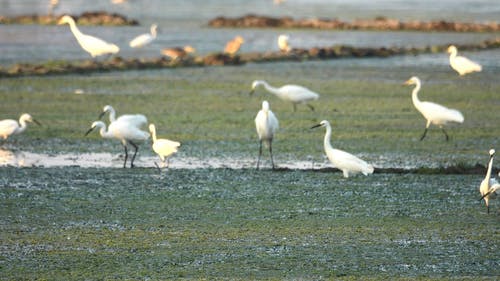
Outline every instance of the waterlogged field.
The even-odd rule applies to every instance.
[[[500,150],[498,143],[500,93],[499,68],[487,68],[481,74],[459,77],[447,67],[414,67],[409,60],[432,60],[428,57],[401,58],[298,63],[252,64],[242,67],[223,67],[121,72],[79,76],[32,77],[2,80],[0,84],[0,118],[14,118],[22,112],[30,112],[43,126],[31,125],[25,133],[0,143],[0,148],[7,153],[44,156],[71,155],[75,164],[59,166],[42,161],[34,166],[11,163],[0,167],[0,279],[40,279],[57,280],[80,279],[279,279],[496,279],[500,274],[499,228],[500,224],[499,203],[493,200],[490,215],[479,199],[478,186],[484,174],[439,174],[438,167],[486,165],[489,148]],[[157,127],[158,135],[182,142],[181,151],[172,159],[172,169],[160,175],[152,163],[154,155],[147,143],[141,147],[137,169],[120,169],[122,149],[118,142],[102,140],[96,132],[87,137],[82,136],[105,104],[112,104],[119,113],[144,113]],[[315,169],[281,169],[271,172],[267,154],[263,158],[263,171],[254,171],[258,147],[253,121],[263,99],[267,99],[280,121],[280,129],[273,146],[276,164],[299,162],[316,163]],[[446,127],[451,138],[448,143],[439,129],[432,126],[424,142],[419,140],[426,122],[411,104],[411,88],[401,84],[415,74],[424,82],[419,98],[437,102],[463,111],[465,123]],[[324,119],[331,120],[333,127],[332,145],[353,153],[374,164],[377,173],[368,177],[360,176],[344,179],[340,172],[317,168],[328,166],[323,157],[323,129],[308,129]],[[274,85],[294,83],[306,86],[322,94],[313,112],[304,106],[293,112],[292,106],[260,90],[253,97],[248,94],[253,79],[265,79]],[[94,169],[81,155],[110,153],[115,160],[103,167],[102,158]],[[201,162],[227,163],[227,168],[176,166],[184,159],[197,159]],[[382,168],[424,168],[421,173],[380,173]],[[248,161],[244,168],[235,168],[238,161]]]

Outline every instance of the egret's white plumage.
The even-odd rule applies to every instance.
[[[412,92],[412,100],[415,107],[424,117],[427,120],[426,127],[423,134],[419,140],[423,140],[425,137],[428,129],[431,124],[439,126],[442,130],[445,135],[447,140],[449,139],[448,135],[444,129],[443,126],[449,122],[453,122],[462,123],[464,120],[462,113],[457,110],[448,108],[438,104],[432,102],[424,101],[420,101],[418,97],[418,93],[421,88],[421,82],[419,78],[414,76],[412,77],[403,84],[408,85],[416,85]]]
[[[264,143],[269,149],[271,160],[273,170],[274,168],[274,164],[272,152],[272,143],[275,133],[279,127],[279,121],[271,110],[267,101],[262,101],[262,108],[257,114],[254,121],[255,121],[256,129],[258,135],[259,141],[259,154],[257,164],[257,169],[259,168],[260,160],[262,153],[262,144]]]
[[[140,128],[146,125],[147,123],[147,119],[144,115],[140,114],[128,114],[122,115],[117,118],[116,117],[116,113],[114,108],[110,105],[106,105],[105,107],[104,105],[103,111],[100,113],[99,118],[100,119],[107,113],[109,113],[109,117],[110,123],[117,121],[127,122],[128,123],[135,127]]]
[[[156,133],[156,129],[154,124],[150,124],[149,126],[149,130],[151,134],[153,142],[152,147],[154,152],[157,153],[160,158],[162,162],[162,166],[160,167],[165,167],[165,161],[166,163],[166,167],[168,168],[168,164],[169,157],[178,151],[178,149],[181,145],[181,143],[174,141],[173,141],[166,139],[158,139]]]
[[[93,57],[109,54],[115,54],[119,52],[119,47],[114,44],[105,41],[96,37],[84,34],[79,30],[73,18],[65,14],[58,22],[59,25],[68,23],[72,32],[75,37],[82,48],[86,51]]]
[[[489,200],[492,199],[496,198],[496,191],[500,186],[500,184],[493,178],[491,178],[491,174],[492,170],[493,162],[495,151],[494,149],[490,149],[489,154],[490,155],[486,174],[480,185],[479,190],[481,194],[481,199],[485,200],[485,204],[487,207],[487,211],[489,214]],[[499,176],[500,178],[500,174],[499,172]]]
[[[269,92],[275,95],[279,98],[285,101],[291,102],[293,105],[294,111],[296,111],[296,104],[303,104],[307,105],[310,109],[314,111],[314,107],[308,103],[311,101],[317,100],[320,95],[302,86],[296,85],[285,85],[279,88],[273,87],[263,80],[255,80],[252,84],[252,88],[250,94],[254,92],[258,86],[262,86]]]
[[[7,139],[10,136],[15,134],[19,134],[23,132],[24,132],[27,127],[27,122],[33,122],[39,125],[41,124],[37,121],[38,120],[33,119],[31,115],[26,113],[25,113],[21,115],[19,119],[19,124],[17,120],[10,119],[0,120],[0,135],[3,139]]]
[[[278,41],[278,46],[280,50],[280,51],[285,52],[290,52],[291,50],[291,48],[289,44],[289,36],[284,34],[280,35],[279,34]]]
[[[91,128],[87,131],[85,135],[87,135],[96,128],[100,128],[99,132],[101,137],[109,139],[115,139],[119,140],[122,144],[124,148],[125,152],[125,158],[123,166],[125,169],[128,156],[128,143],[134,147],[135,151],[130,163],[130,168],[134,167],[133,163],[137,153],[138,149],[138,144],[141,143],[149,138],[149,133],[141,130],[127,122],[117,120],[112,122],[106,130],[106,124],[101,121],[96,121],[92,123]]]
[[[347,152],[338,149],[334,149],[331,144],[331,135],[332,131],[330,123],[326,120],[322,120],[319,124],[312,127],[313,128],[322,127],[326,127],[326,133],[324,139],[324,149],[327,156],[330,161],[334,166],[342,171],[345,178],[349,178],[349,174],[361,173],[365,175],[373,174],[374,170],[374,167],[366,162],[355,156]]]
[[[133,48],[139,48],[144,46],[152,42],[157,36],[157,26],[156,24],[152,24],[150,28],[150,33],[141,34],[130,41],[129,46]]]
[[[468,59],[468,58],[461,56],[457,56],[457,48],[453,45],[452,45],[448,47],[447,51],[450,55],[449,60],[450,66],[462,76],[463,75],[474,72],[478,72],[482,71],[482,66],[479,64]]]

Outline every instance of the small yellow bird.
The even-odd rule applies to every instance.
[[[244,42],[244,39],[240,36],[236,36],[235,38],[227,43],[224,50],[224,53],[231,55],[231,56],[237,53]]]
[[[188,46],[182,47],[166,48],[161,51],[161,54],[165,56],[169,57],[174,61],[185,58],[186,57],[190,54],[196,52],[196,49],[191,46],[187,45]]]
[[[156,162],[155,161],[155,165],[160,169],[165,167],[165,161],[167,169],[169,165],[169,157],[178,151],[178,149],[182,144],[178,142],[165,139],[158,139],[156,135],[156,129],[154,124],[149,124],[149,130],[151,134],[153,142],[152,147],[154,152],[158,154],[162,162],[161,168]]]

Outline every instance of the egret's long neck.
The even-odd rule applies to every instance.
[[[77,24],[73,21],[68,21],[68,23],[73,34],[77,39],[79,41],[81,37],[85,36],[84,35],[78,28],[76,25]]]
[[[457,54],[457,50],[452,50],[450,54],[450,58],[449,56],[450,61],[456,58]]]
[[[108,131],[107,130],[106,125],[103,123],[100,127],[99,134],[100,132],[101,137],[106,138],[113,138],[113,135]]]
[[[267,81],[263,81],[261,82],[265,89],[271,93],[277,95],[277,96],[281,96],[282,94],[278,89],[278,88],[273,87],[266,82]]]
[[[417,82],[415,87],[412,92],[412,100],[414,105],[417,109],[420,108],[421,102],[418,97],[418,92],[420,91],[421,87],[421,86],[420,82]]]
[[[489,182],[489,181],[491,177],[492,168],[493,164],[493,155],[491,155],[490,158],[488,165],[487,172],[485,177],[485,181]]]
[[[157,36],[157,32],[156,28],[154,28],[152,27],[150,31],[153,38],[156,38]]]
[[[156,132],[156,129],[154,128],[150,131],[151,133],[151,135],[154,143],[157,139]]]
[[[21,133],[26,129],[27,125],[26,121],[25,120],[21,118],[19,121],[20,127],[19,126],[16,130],[16,133]]]
[[[326,132],[324,138],[324,147],[327,152],[328,150],[329,149],[333,149],[332,145],[331,144],[331,138],[332,130],[330,125],[326,126]]]
[[[116,119],[116,113],[114,109],[115,108],[109,108],[109,116],[110,122],[114,122]]]

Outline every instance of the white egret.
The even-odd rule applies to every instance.
[[[260,160],[262,153],[262,143],[264,142],[265,146],[269,148],[270,155],[271,159],[272,167],[274,170],[274,164],[272,152],[272,143],[275,133],[279,127],[279,121],[269,107],[269,103],[266,101],[262,101],[262,109],[258,113],[255,119],[256,130],[258,135],[259,141],[259,154],[257,164],[257,169],[259,169]]]
[[[469,73],[482,71],[482,69],[481,65],[468,59],[468,58],[461,56],[457,56],[457,48],[453,45],[452,45],[448,47],[447,51],[450,55],[449,59],[450,65],[454,70],[458,72],[460,76],[462,76]]]
[[[334,149],[331,144],[331,135],[332,131],[330,123],[325,119],[318,124],[310,128],[326,127],[326,133],[324,139],[324,149],[327,156],[330,161],[334,166],[342,171],[345,178],[348,178],[350,173],[352,174],[359,173],[366,175],[372,174],[374,171],[374,167],[366,162],[355,156],[347,152],[338,149]]]
[[[258,86],[262,86],[269,92],[275,95],[279,98],[285,101],[291,102],[293,105],[294,111],[296,111],[296,104],[304,104],[308,106],[314,112],[314,107],[308,103],[311,101],[317,100],[320,95],[304,87],[297,85],[285,85],[279,88],[276,88],[270,85],[264,80],[255,80],[252,84],[252,88],[250,94],[251,96]]]
[[[152,24],[150,28],[150,33],[141,34],[130,41],[129,46],[133,48],[139,48],[144,46],[152,42],[157,36],[157,26],[156,24]]]
[[[120,140],[124,148],[125,152],[125,158],[123,166],[125,169],[128,156],[128,144],[134,147],[135,150],[130,162],[130,167],[133,168],[134,166],[133,162],[134,162],[138,149],[138,143],[141,143],[149,138],[149,133],[145,132],[134,126],[131,126],[128,122],[118,121],[112,122],[106,131],[106,124],[101,121],[96,121],[92,123],[91,127],[85,134],[86,137],[90,132],[96,128],[100,128],[100,133],[101,137],[109,139],[115,139]]]
[[[278,46],[281,52],[283,52],[287,53],[291,51],[291,48],[289,44],[289,36],[284,34],[280,34],[278,38]]]
[[[418,77],[413,76],[403,84],[408,85],[416,85],[412,92],[412,100],[415,107],[424,117],[427,120],[426,127],[423,134],[419,140],[423,140],[425,137],[428,129],[431,124],[439,126],[445,135],[447,141],[449,140],[449,136],[444,129],[443,126],[449,122],[453,122],[462,123],[464,120],[462,113],[457,110],[448,108],[438,104],[432,102],[424,101],[420,101],[418,97],[418,93],[421,88],[421,83]]]
[[[65,14],[58,22],[59,25],[65,24],[69,24],[71,31],[75,37],[82,48],[86,51],[94,58],[98,56],[109,54],[115,54],[119,52],[119,47],[114,44],[105,41],[96,37],[84,34],[79,30],[73,18]]]
[[[100,113],[99,118],[100,119],[107,113],[109,113],[109,117],[110,123],[117,121],[120,121],[127,122],[132,125],[139,128],[146,125],[147,123],[147,119],[144,115],[140,114],[127,114],[119,116],[117,120],[116,115],[116,113],[114,109],[111,105],[108,105],[104,106],[103,111]]]
[[[231,55],[231,56],[236,54],[240,48],[244,41],[243,37],[240,36],[236,36],[234,39],[228,42],[227,43],[224,49],[224,53]]]
[[[166,48],[161,51],[162,55],[170,57],[173,60],[181,59],[196,51],[196,49],[191,46],[187,45],[188,46],[182,47]]]
[[[169,165],[169,157],[178,151],[178,149],[182,144],[178,142],[165,139],[158,139],[156,133],[156,129],[154,124],[149,124],[149,130],[151,134],[153,142],[152,147],[154,152],[158,154],[162,162],[161,167],[157,167],[160,169],[165,167],[165,161],[167,169]],[[154,163],[158,166],[156,162]]]
[[[493,162],[495,151],[494,149],[490,149],[489,152],[490,157],[489,158],[487,170],[485,177],[482,181],[480,185],[479,190],[481,194],[481,200],[485,199],[484,200],[487,207],[487,211],[489,214],[489,201],[490,199],[494,199],[496,196],[496,191],[500,186],[500,184],[493,178],[491,178],[491,174],[492,170]],[[500,172],[499,175],[500,177]]]
[[[16,120],[10,119],[0,120],[0,138],[1,136],[4,140],[6,139],[10,136],[15,134],[19,134],[23,132],[24,132],[27,127],[27,122],[33,122],[39,125],[41,125],[38,121],[33,118],[30,114],[25,113],[21,115],[19,119],[19,124]]]

